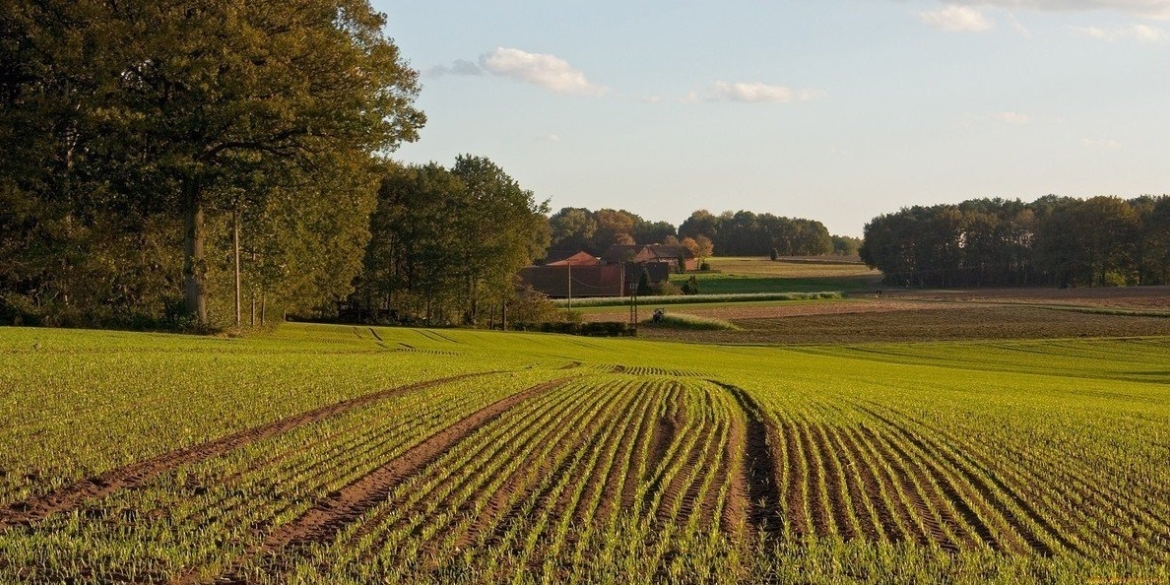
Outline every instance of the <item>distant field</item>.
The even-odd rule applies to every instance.
[[[708,259],[714,273],[694,272],[671,276],[672,281],[680,285],[694,275],[698,281],[701,293],[722,294],[732,293],[777,292],[862,291],[879,287],[882,273],[869,269],[861,264],[850,264],[772,261],[768,258],[716,258]]]
[[[863,344],[749,347],[475,331],[289,325],[268,336],[228,339],[81,331],[0,328],[0,554],[1,583],[540,583],[544,582],[697,583],[1163,583],[1170,573],[1170,338]]]

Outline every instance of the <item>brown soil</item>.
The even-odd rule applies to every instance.
[[[767,422],[760,407],[747,392],[735,386],[712,381],[727,390],[735,400],[745,417],[741,427],[737,416],[733,418],[732,434],[727,448],[742,448],[742,458],[741,473],[735,475],[727,509],[730,516],[727,526],[731,528],[739,525],[739,519],[745,517],[752,529],[758,533],[778,535],[784,528],[777,514],[781,500],[781,493],[778,485],[777,463],[772,450],[769,446],[770,437],[774,437],[777,431]]]
[[[871,460],[859,447],[854,434],[850,429],[842,429],[838,436],[842,448],[856,464],[859,472],[862,495],[854,495],[855,498],[865,498],[872,503],[882,534],[871,534],[870,537],[876,539],[884,538],[892,542],[907,540],[911,536],[903,531],[896,514],[897,502],[887,502],[882,493],[885,487],[887,495],[892,486],[881,477],[875,469]]]
[[[742,331],[692,331],[643,328],[638,334],[644,338],[710,343],[754,344],[891,342],[1002,339],[1048,339],[1090,337],[1170,336],[1170,317],[1104,314],[1058,308],[1003,304],[999,305],[939,303],[932,307],[902,310],[795,316],[780,318],[752,318],[732,320]]]
[[[102,474],[38,497],[11,504],[5,509],[0,509],[0,531],[15,525],[28,525],[58,513],[75,510],[88,500],[103,497],[119,490],[139,485],[164,472],[183,465],[200,462],[258,441],[290,431],[390,397],[471,377],[488,375],[494,372],[485,372],[437,379],[381,391],[340,402],[236,433],[193,447],[162,454],[152,458],[108,471]]]
[[[326,542],[342,528],[385,499],[396,485],[437,458],[481,426],[495,419],[514,406],[539,394],[547,392],[563,384],[565,378],[536,386],[502,399],[484,408],[435,434],[384,465],[331,495],[296,520],[279,528],[264,540],[263,551],[275,551],[290,545],[311,542]]]
[[[813,534],[812,523],[808,515],[805,498],[802,492],[802,488],[808,480],[805,466],[802,460],[804,456],[794,425],[787,421],[782,426],[785,448],[787,474],[784,495],[789,521],[796,535],[808,536]]]

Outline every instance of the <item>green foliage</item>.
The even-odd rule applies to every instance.
[[[546,205],[485,157],[460,156],[451,171],[435,163],[390,170],[384,178],[370,226],[372,236],[366,249],[364,268],[353,301],[368,310],[375,320],[392,311],[401,319],[417,319],[430,324],[476,323],[485,321],[498,310],[500,303],[517,298],[513,275],[545,251],[549,238],[545,221]]]
[[[653,290],[650,284],[650,277],[648,272],[644,267],[639,276],[636,291],[638,296],[647,296],[653,294]]]
[[[678,227],[680,236],[693,238],[697,241],[707,237],[720,256],[768,256],[774,249],[778,256],[800,256],[829,254],[833,249],[832,240],[825,226],[818,221],[796,218],[778,217],[768,213],[758,214],[749,211],[727,212],[716,216],[705,210],[697,210]],[[713,255],[711,251],[696,253],[696,257],[703,258]]]
[[[657,322],[649,319],[641,321],[643,326],[692,330],[723,331],[730,331],[739,330],[739,327],[728,321],[722,319],[685,314],[681,313],[666,312]]]
[[[386,21],[362,0],[303,0],[275,11],[265,4],[236,0],[185,4],[56,0],[31,4],[5,2],[2,14],[0,137],[8,148],[0,169],[0,202],[12,203],[13,212],[0,216],[0,249],[14,253],[22,265],[0,277],[0,290],[24,296],[47,314],[74,310],[88,323],[103,324],[102,295],[129,306],[128,313],[157,319],[172,297],[183,298],[186,311],[203,325],[216,319],[207,306],[219,252],[209,240],[222,217],[244,209],[247,230],[273,206],[269,198],[282,198],[304,217],[328,208],[328,216],[304,218],[318,228],[340,230],[340,238],[361,239],[365,217],[368,205],[345,206],[337,197],[355,188],[369,190],[370,162],[415,135],[426,118],[410,105],[417,92],[417,78],[381,30]],[[296,297],[295,305],[313,304],[348,284],[357,262],[320,251],[352,251],[348,242],[323,241],[310,261],[321,269],[296,278],[315,281],[308,289],[297,281],[275,296]],[[94,262],[88,245],[107,249],[113,240],[110,262]],[[139,261],[134,248],[150,250],[164,242],[170,251]],[[283,234],[271,243],[286,251],[297,243]],[[76,295],[96,277],[107,286]],[[149,246],[125,241],[140,234],[151,239]],[[57,265],[49,269],[45,251]]]
[[[1039,284],[1053,286],[1104,286],[1170,283],[1170,197],[1143,197],[1127,201],[1114,197],[1094,197],[1086,200],[1048,196],[1030,203],[997,199],[970,200],[957,205],[917,206],[876,218],[866,225],[865,239],[859,253],[868,265],[882,270],[889,284],[920,286],[990,286]]]

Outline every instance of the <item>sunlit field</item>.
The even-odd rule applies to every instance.
[[[1170,343],[1164,338],[741,347],[514,333],[289,325],[270,335],[236,339],[8,328],[0,336],[0,445],[0,582],[26,583],[713,582],[1077,582],[1124,577],[1152,583],[1169,578],[1170,535]]]

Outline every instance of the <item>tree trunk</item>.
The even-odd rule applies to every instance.
[[[183,183],[184,246],[184,259],[183,272],[185,284],[185,308],[189,316],[194,316],[200,325],[207,323],[206,290],[206,276],[204,252],[206,233],[204,222],[204,213],[197,179],[187,178]]]
[[[240,261],[240,212],[238,207],[234,210],[233,217],[233,239],[234,261],[235,311],[235,324],[238,328],[241,324],[241,284]]]

